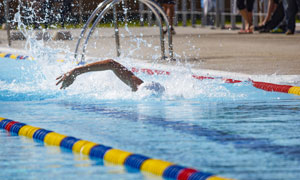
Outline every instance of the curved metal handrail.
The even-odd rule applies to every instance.
[[[75,59],[77,58],[77,54],[82,37],[83,38],[88,27],[91,23],[92,21],[102,8],[108,4],[111,3],[112,0],[106,0],[102,2],[101,2],[93,12],[91,15],[88,19],[81,31],[81,33],[77,42],[76,48],[75,51]]]
[[[101,8],[106,5],[106,7],[101,12],[98,16],[96,20],[95,20],[87,37],[84,43],[82,51],[81,62],[84,60],[87,46],[87,44],[97,25],[103,18],[106,13],[116,4],[122,1],[120,0],[106,0],[98,5],[98,6],[94,11],[83,28],[81,32],[81,34],[77,43],[75,53],[75,58],[77,58],[77,55],[80,42],[85,33],[87,28],[89,25]],[[162,59],[166,58],[165,57],[164,39],[163,32],[163,27],[160,15],[161,14],[163,18],[166,23],[168,36],[169,52],[170,59],[173,59],[173,52],[172,37],[170,27],[167,16],[161,8],[161,7],[151,0],[138,0],[147,6],[154,14],[155,15],[159,22],[160,33],[161,47]]]
[[[173,48],[172,39],[171,30],[167,15],[164,12],[161,7],[157,5],[154,1],[150,0],[144,0],[146,1],[150,4],[152,5],[159,11],[163,18],[166,24],[168,36],[169,52],[170,59],[173,60]]]
[[[161,58],[164,59],[165,57],[165,46],[164,42],[165,42],[163,31],[163,27],[162,20],[161,21],[160,15],[155,8],[156,7],[152,7],[148,2],[143,2],[155,15],[158,21],[158,23],[160,31],[160,36],[161,52]],[[120,48],[119,33],[117,24],[115,16],[116,16],[115,7],[114,8],[114,17],[115,31],[115,35],[117,50],[117,55],[120,56]]]
[[[114,5],[122,1],[120,0],[116,0],[107,5],[106,7],[100,14],[94,22],[92,27],[88,35],[87,36],[86,40],[83,46],[83,50],[81,59],[81,63],[85,58],[85,55],[88,42],[90,38],[94,31],[94,30],[99,22],[103,19],[104,15],[107,13],[110,8],[114,7]],[[156,8],[152,7],[146,0],[146,2],[142,2],[151,9],[155,15],[159,22],[160,31],[161,47],[162,58],[166,57],[165,56],[164,40],[163,31],[163,27],[162,22],[159,15],[155,9]]]
[[[148,5],[148,2],[144,2],[144,5],[145,3],[147,7],[154,13],[156,17],[159,22],[158,21],[160,31],[160,35],[161,51],[161,58],[164,59],[165,57],[165,48],[164,43],[165,45],[164,41],[165,42],[163,31],[163,26],[162,21],[159,14],[158,13],[155,8],[156,7],[152,7],[149,3]]]
[[[83,50],[81,59],[80,63],[81,61],[82,63],[85,58],[85,54],[87,46],[88,41],[93,33],[95,28],[96,28],[97,24],[102,20],[104,16],[110,9],[111,8],[116,4],[122,1],[123,0],[112,0],[112,2],[107,5],[101,12],[98,16],[96,20],[94,22],[91,28],[91,29],[88,34],[83,46]]]

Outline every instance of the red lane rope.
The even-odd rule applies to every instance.
[[[154,70],[146,68],[141,68],[141,69],[134,67],[132,67],[131,71],[135,73],[140,73],[140,72],[145,74],[152,75],[171,75],[171,72],[167,71],[159,70]],[[192,77],[199,80],[212,79],[218,79],[220,78],[205,76],[201,76],[193,74]],[[243,81],[238,80],[223,78],[221,79],[223,79],[225,83],[239,83]]]
[[[253,86],[259,89],[261,89],[266,91],[277,92],[288,93],[290,88],[294,87],[293,86],[287,85],[281,85],[270,83],[260,82],[256,81],[252,81]]]
[[[267,91],[285,93],[289,93],[289,91],[292,87],[296,87],[295,86],[287,85],[282,85],[270,83],[255,81],[251,80],[253,87]],[[141,69],[134,67],[132,67],[132,72],[137,73],[144,73],[150,75],[171,75],[171,72],[167,71],[159,70],[154,70],[146,68],[141,68]],[[218,79],[220,78],[205,76],[201,76],[193,74],[192,77],[199,80],[212,79]],[[225,82],[223,83],[240,83],[244,81],[232,79],[223,78],[221,79]]]
[[[254,81],[251,81],[253,86],[259,89],[261,89],[267,91],[275,92],[288,93],[299,95],[300,95],[300,87],[293,86],[289,85],[282,85],[270,83]],[[144,73],[150,75],[171,75],[171,72],[167,71],[159,70],[154,70],[146,68],[140,68],[132,67],[132,69],[131,69],[133,73]],[[28,56],[19,56],[11,54],[1,53],[0,51],[0,57],[7,57],[12,59],[23,60],[28,58]],[[216,77],[202,76],[192,74],[192,77],[199,80],[212,79],[221,79]],[[226,83],[240,83],[244,81],[239,80],[223,78],[220,78]]]

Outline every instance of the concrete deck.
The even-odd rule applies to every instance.
[[[194,28],[190,27],[175,27],[176,35],[173,36],[175,58],[184,63],[192,64],[194,68],[208,69],[235,72],[256,75],[260,74],[265,75],[275,74],[282,75],[300,75],[300,34],[299,32],[294,35],[287,36],[284,34],[261,34],[257,33],[244,35],[237,34],[237,31],[205,28],[198,27]],[[159,59],[160,55],[159,32],[158,27],[142,27],[138,28],[129,28],[129,32],[124,28],[120,28],[120,36],[122,56],[135,58],[150,62],[154,59]],[[88,46],[88,55],[101,58],[112,58],[116,57],[114,33],[112,28],[103,28],[96,30]],[[74,39],[70,41],[56,41],[52,40],[43,42],[45,45],[61,50],[74,52],[80,31],[80,29],[71,30]],[[7,47],[6,31],[2,30],[0,33],[0,47]],[[25,41],[12,41],[12,48],[24,49],[25,45]],[[50,30],[49,33],[53,36],[57,30]],[[166,63],[161,60],[160,63]]]

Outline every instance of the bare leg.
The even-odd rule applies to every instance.
[[[174,12],[174,4],[163,4],[164,11],[166,12],[168,19],[168,20],[172,29],[173,26],[173,22]]]
[[[252,23],[253,19],[253,15],[252,12],[247,11],[246,9],[242,9],[241,11],[240,9],[240,14],[241,14],[245,21],[245,30],[251,30]]]
[[[139,84],[140,86],[143,82],[141,79],[136,76],[129,70],[125,67],[119,63],[111,59],[100,61],[94,63],[88,64],[84,66],[78,67],[61,76],[56,79],[59,80],[56,84],[57,85],[61,83],[62,81],[62,84],[61,89],[65,88],[71,85],[74,81],[78,75],[82,74],[87,72],[98,71],[112,70],[117,77],[132,89],[132,91],[137,91]]]
[[[245,21],[245,30],[247,30],[249,26],[249,21],[248,17],[249,19],[248,12],[246,9],[242,9],[241,11],[240,9],[240,14],[241,14]]]
[[[248,27],[245,28],[248,30],[252,30],[253,29],[252,25],[253,27],[253,13],[248,11],[247,10],[248,20]]]

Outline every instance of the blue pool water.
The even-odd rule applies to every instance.
[[[62,90],[55,86],[55,77],[75,66],[72,62],[59,63],[52,60],[22,61],[7,59],[0,59],[0,116],[67,135],[91,141],[127,151],[140,154],[194,168],[205,172],[209,172],[225,177],[246,180],[270,180],[297,179],[300,175],[300,97],[288,94],[267,92],[254,88],[250,83],[226,84],[219,80],[208,80],[200,81],[192,78],[188,71],[178,73],[172,76],[153,76],[137,74],[146,81],[158,81],[166,88],[166,92],[160,96],[154,95],[147,91],[132,92],[110,72],[91,73],[78,77],[75,83],[68,89]],[[84,178],[93,179],[158,179],[158,177],[147,175],[103,162],[90,159],[57,147],[48,146],[30,139],[10,134],[0,129],[0,179],[6,179],[11,176],[15,179],[51,179],[59,177],[59,179],[80,179]],[[125,60],[126,65],[131,64]]]

